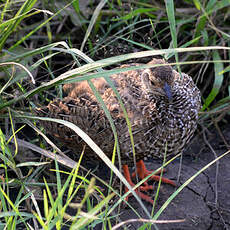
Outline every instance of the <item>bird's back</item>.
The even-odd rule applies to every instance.
[[[200,93],[193,82],[191,77],[185,74],[180,74],[172,70],[173,81],[171,85],[172,96],[172,100],[168,100],[167,97],[153,93],[149,90],[146,90],[146,85],[142,78],[144,69],[123,72],[119,74],[115,74],[110,77],[120,96],[126,110],[131,126],[135,149],[136,159],[141,159],[145,156],[160,157],[164,155],[167,145],[167,155],[176,154],[183,151],[184,147],[189,141],[195,131],[200,107]],[[65,85],[64,89],[69,95],[62,100],[57,99],[52,102],[46,107],[38,110],[40,115],[67,120],[75,124],[89,135],[110,158],[112,154],[114,146],[114,136],[108,120],[103,109],[86,81],[78,83]],[[91,80],[100,94],[112,117],[117,131],[122,160],[125,163],[133,159],[133,155],[129,132],[124,112],[115,93],[103,77],[98,79]],[[84,143],[79,136],[70,129],[57,123],[42,122],[47,131],[76,151],[81,152]],[[96,159],[96,155],[87,148],[85,156]],[[132,65],[124,65],[120,68],[130,67]]]

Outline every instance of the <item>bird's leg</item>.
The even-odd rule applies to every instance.
[[[141,191],[153,190],[153,186],[146,185],[144,186],[140,186],[139,188],[135,189],[135,191],[140,198],[146,201],[151,203],[152,204],[153,204],[153,200],[147,195],[139,191],[143,190]],[[123,165],[123,167],[124,175],[126,179],[133,188],[136,185],[132,182],[129,170],[128,165]],[[125,185],[125,193],[129,191],[129,190]],[[127,202],[129,197],[129,196],[133,194],[129,194],[125,199]]]
[[[144,181],[143,186],[139,186],[135,191],[140,198],[144,200],[153,204],[153,200],[147,195],[141,192],[142,191],[144,191],[153,190],[153,186],[147,184],[149,183],[145,182]],[[136,163],[137,168],[137,174],[139,178],[139,179],[143,179],[153,173],[152,172],[152,171],[147,170],[143,160],[141,160]],[[172,181],[166,178],[155,175],[152,175],[149,179],[157,181],[161,180],[163,183],[172,184],[170,185],[176,186],[175,182]],[[131,186],[133,187],[136,185],[132,182],[129,170],[128,165],[123,165],[124,176]],[[129,194],[126,198],[125,200],[128,201],[129,196],[133,194]],[[126,186],[125,188],[125,192],[128,192],[129,190]],[[136,176],[136,172],[132,174],[133,177]],[[158,174],[162,171],[160,170],[156,173]]]
[[[145,165],[143,161],[144,160],[139,160],[141,161],[138,161],[136,165],[137,165],[137,174],[139,178],[139,179],[143,179],[151,174],[152,174],[153,171],[151,171],[147,170]],[[160,177],[163,183],[172,184],[170,185],[176,186],[175,182],[173,182],[173,181],[163,177],[161,177],[157,175],[153,175],[148,179],[151,180],[160,181]],[[135,177],[136,175],[135,171],[132,175],[132,177]],[[160,169],[157,173],[157,174],[161,173],[161,171]],[[147,182],[144,184],[147,185]]]

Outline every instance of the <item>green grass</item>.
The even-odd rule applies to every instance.
[[[149,57],[160,55],[171,61],[172,65],[180,71],[188,72],[192,76],[202,92],[202,98],[203,106],[200,118],[202,124],[209,128],[222,111],[229,114],[229,110],[223,110],[229,108],[230,92],[229,73],[230,37],[226,28],[228,28],[229,1],[225,0],[219,1],[186,1],[183,6],[176,6],[172,0],[168,0],[157,5],[151,5],[148,1],[127,3],[123,1],[111,2],[101,1],[98,6],[89,5],[87,16],[82,10],[82,6],[76,0],[62,5],[62,7],[55,2],[30,0],[18,2],[6,0],[0,6],[0,78],[0,113],[2,126],[0,130],[1,148],[0,156],[1,160],[0,215],[0,228],[11,229],[16,229],[20,226],[29,230],[32,223],[45,229],[62,229],[63,225],[73,229],[93,229],[97,224],[102,223],[104,229],[111,229],[121,222],[119,215],[119,206],[128,194],[123,195],[111,186],[115,175],[120,179],[121,183],[129,187],[144,211],[152,222],[144,224],[140,229],[150,229],[152,225],[158,229],[154,222],[175,197],[198,175],[228,153],[224,153],[199,171],[176,190],[162,206],[160,210],[150,213],[143,202],[137,197],[117,167],[113,163],[116,154],[121,154],[116,129],[110,114],[96,89],[90,80],[94,78],[104,77],[119,97],[108,76],[125,70],[113,69],[114,65],[131,60],[144,60]],[[103,151],[93,141],[89,136],[72,123],[55,119],[36,117],[31,113],[36,106],[41,106],[46,104],[55,97],[62,97],[62,84],[87,80],[102,106],[111,125],[115,140],[113,159],[108,159]],[[89,170],[82,176],[79,170],[82,166],[80,157],[78,163],[69,158],[57,147],[36,127],[39,120],[51,120],[67,126],[75,131],[111,169],[111,177],[109,182],[104,181]],[[27,161],[20,157],[25,148],[36,152],[36,159]],[[125,108],[120,100],[126,119],[132,141],[131,127]],[[35,135],[27,135],[25,129],[25,123]],[[96,185],[98,181],[108,188],[106,192]],[[76,215],[70,216],[66,210],[71,207]],[[53,151],[48,151],[45,142],[52,146]],[[127,205],[141,218],[140,214],[129,204]],[[78,202],[73,201],[77,196],[83,198]],[[18,138],[26,136],[27,141],[23,141]],[[93,175],[91,180],[86,179],[87,175]],[[162,167],[166,167],[171,161],[165,163]],[[136,184],[139,186],[148,178]],[[146,68],[145,65],[136,68]],[[44,138],[39,140],[38,135]],[[81,157],[88,153],[83,152]],[[59,169],[64,165],[65,169]],[[135,148],[133,152],[135,157]]]

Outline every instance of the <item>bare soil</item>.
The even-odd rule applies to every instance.
[[[185,219],[185,221],[181,223],[167,224],[158,224],[157,227],[161,230],[188,230],[192,229],[207,230],[217,230],[230,229],[230,174],[230,153],[216,163],[209,167],[198,176],[187,186],[180,192],[159,217],[159,220],[168,220]],[[208,140],[215,152],[211,151],[204,143],[203,139],[200,137],[195,138],[190,148],[184,152],[181,167],[181,172],[179,177],[178,186],[179,186],[201,169],[213,160],[227,151],[217,132],[210,135],[209,140]],[[162,184],[154,213],[159,209],[175,190],[172,186]],[[167,172],[164,176],[177,181],[180,165],[180,160],[176,160],[167,167]],[[134,218],[138,218],[131,209],[126,208],[122,210],[120,217],[123,221]],[[137,212],[144,218],[147,218],[143,211],[133,197],[131,201]],[[161,165],[161,162],[155,161],[145,163],[148,169],[155,169]],[[137,229],[144,223],[134,222],[127,225],[129,229]],[[230,142],[230,125],[223,132],[225,138],[228,143]],[[149,204],[145,203],[150,213],[152,208]]]

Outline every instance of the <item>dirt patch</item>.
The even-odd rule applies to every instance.
[[[219,165],[215,164],[208,168],[198,176],[176,196],[160,216],[158,220],[166,220],[185,219],[186,222],[174,224],[158,224],[157,226],[160,230],[177,229],[175,230],[184,229],[217,230],[230,229],[230,177],[230,154],[219,160]],[[178,185],[179,186],[205,166],[210,162],[215,159],[215,155],[206,149],[195,159],[190,155],[184,155]],[[162,185],[160,191],[159,198],[156,205],[154,214],[164,203],[173,192],[176,189],[168,185]],[[176,181],[180,165],[180,160],[176,160],[168,166],[165,176]],[[138,218],[132,210],[128,209],[123,209],[120,216],[123,221],[134,218]],[[220,150],[221,143],[220,139],[213,138],[215,141],[211,142],[214,147],[216,155],[219,156],[227,151],[226,149]],[[147,218],[143,211],[132,197],[131,203],[142,218]],[[146,162],[148,169],[155,169],[160,166],[160,161]],[[135,222],[128,225],[128,229],[138,229],[138,227],[142,226],[142,223]],[[151,205],[145,203],[150,213],[152,209]],[[230,132],[224,136],[228,139]],[[198,141],[196,145],[197,146],[201,147]],[[156,229],[153,226],[152,229]]]

